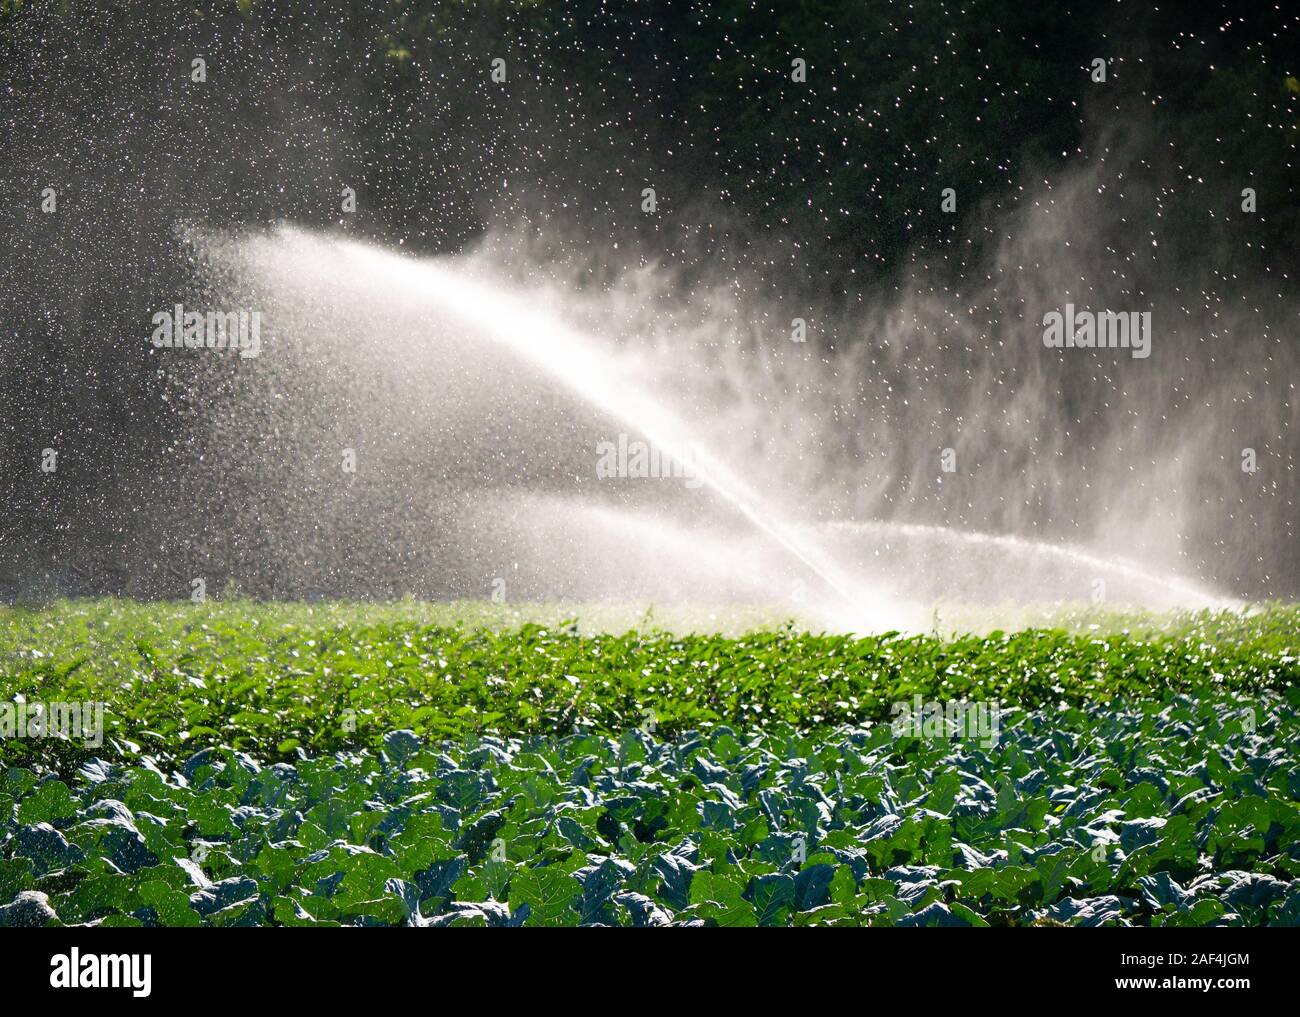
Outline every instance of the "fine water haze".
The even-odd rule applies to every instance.
[[[1014,610],[1027,604],[1097,602],[1159,608],[1240,606],[1232,594],[1198,577],[1182,558],[1174,519],[1189,509],[1161,467],[1142,475],[1067,474],[1049,388],[1059,352],[1044,350],[1031,320],[999,338],[1002,360],[952,374],[949,347],[927,335],[921,308],[862,315],[863,341],[845,352],[790,338],[786,310],[745,308],[713,284],[681,297],[671,270],[647,266],[597,285],[559,265],[528,265],[529,243],[498,234],[459,256],[414,257],[381,245],[287,226],[250,233],[190,232],[207,293],[222,307],[258,307],[265,322],[263,355],[241,369],[248,377],[216,423],[218,430],[269,432],[305,453],[291,458],[216,439],[213,484],[230,472],[260,486],[258,504],[274,506],[286,576],[311,575],[321,595],[346,596],[385,587],[391,595],[637,604],[764,604],[820,627],[858,632],[928,626],[938,604]],[[694,485],[680,477],[597,477],[598,445],[618,438],[696,451]],[[1114,509],[1093,519],[1046,515],[1059,529],[1014,531],[1034,497],[1061,506],[1098,486],[1111,505],[1146,505],[1131,516]],[[873,407],[870,394],[888,388],[898,358],[924,358],[928,387]],[[999,372],[1017,379],[1003,398],[959,416],[952,411]],[[1022,470],[1028,488],[1006,483],[1000,457],[1042,460]],[[1156,369],[1117,361],[1126,351],[1076,351],[1075,356],[1106,356],[1117,373]],[[993,486],[972,485],[967,473],[992,466]],[[1010,434],[1028,448],[990,449],[989,440]],[[1149,397],[1154,381],[1132,378],[1134,395]],[[947,475],[939,455],[953,448],[958,469]],[[349,449],[357,469],[343,470]]]
[[[0,10],[1,233],[10,243],[0,266],[0,602],[106,595],[187,600],[197,579],[214,598],[477,601],[674,611],[679,624],[714,629],[729,612],[843,631],[922,628],[972,607],[1011,624],[1039,606],[1232,607],[1300,596],[1297,343],[1294,13],[1280,8],[1249,17],[1097,0],[1060,19],[1033,5],[985,4],[956,19],[940,3],[822,5],[813,19],[717,5],[473,4],[298,6],[84,1]],[[153,316],[180,303],[189,311],[260,314],[260,356],[153,346]],[[1044,347],[1043,314],[1065,308],[1151,315],[1151,353]],[[600,449],[641,444],[690,452],[689,477],[599,477]]]

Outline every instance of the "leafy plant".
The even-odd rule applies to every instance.
[[[991,748],[961,741],[896,737],[887,725],[827,729],[812,736],[785,729],[745,735],[724,727],[664,742],[635,729],[619,738],[582,735],[422,744],[410,732],[391,732],[382,749],[265,766],[231,750],[202,750],[168,773],[154,760],[88,763],[70,785],[10,767],[0,786],[7,821],[0,871],[0,924],[517,926],[521,925],[1294,925],[1300,916],[1300,816],[1293,754],[1298,732],[1295,694],[1247,700],[1223,693],[1123,708],[1097,702],[1086,709],[1019,712]]]

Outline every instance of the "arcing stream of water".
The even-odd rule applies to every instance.
[[[438,264],[400,258],[357,244],[347,251],[364,270],[381,274],[395,285],[411,285],[439,306],[464,319],[487,336],[534,363],[604,413],[627,424],[664,452],[688,448],[694,449],[689,465],[701,481],[832,589],[852,612],[868,619],[879,607],[866,589],[836,567],[822,551],[782,520],[719,457],[698,445],[684,422],[630,382],[599,351],[596,343],[517,297]]]
[[[403,308],[414,337],[387,369],[391,378],[404,379],[423,357],[437,357],[433,335],[455,334],[456,360],[489,360],[486,346],[466,358],[466,344],[486,339],[510,358],[528,364],[553,388],[564,388],[598,416],[621,424],[665,452],[691,447],[690,467],[699,481],[750,525],[761,541],[722,527],[711,532],[737,549],[731,558],[712,563],[716,572],[740,571],[758,563],[750,581],[756,598],[785,602],[782,586],[809,584],[814,615],[827,627],[858,632],[910,624],[925,616],[924,605],[940,600],[986,603],[1032,599],[1085,600],[1097,576],[1113,584],[1125,602],[1158,606],[1227,607],[1236,605],[1181,578],[1077,548],[938,527],[883,522],[819,524],[790,516],[765,497],[723,457],[698,441],[701,430],[636,380],[602,340],[568,324],[565,316],[531,295],[452,259],[419,259],[346,239],[323,237],[285,227],[270,236],[256,235],[214,249],[235,253],[261,293],[297,291],[298,302],[315,309],[304,329],[314,343],[334,331],[339,338],[375,328],[374,321],[395,307]],[[536,556],[541,545],[566,541],[573,547],[598,541],[593,528],[608,528],[612,510],[583,499],[563,503],[544,499],[519,512],[524,521],[492,553],[519,561]],[[705,597],[712,585],[698,550],[700,530],[688,541],[676,517],[622,511],[635,527],[618,526],[621,537],[653,527],[655,551],[646,557],[683,577],[697,576]],[[607,555],[569,571],[628,568],[626,588],[637,587],[630,558],[621,563]],[[373,343],[352,356],[369,371],[387,357]],[[331,327],[329,306],[346,306],[350,322]],[[444,386],[450,403],[476,398],[462,387]],[[534,574],[553,576],[566,566],[553,557]],[[475,436],[461,426],[449,438],[458,445],[473,444]],[[600,588],[602,597],[621,587],[613,575]],[[471,525],[463,532],[480,539],[484,526]],[[546,600],[546,587],[540,583],[530,592]]]

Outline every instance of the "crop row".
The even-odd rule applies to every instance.
[[[0,702],[104,702],[105,743],[92,754],[132,759],[147,753],[166,765],[207,746],[228,747],[270,761],[378,745],[385,732],[408,728],[424,739],[458,739],[484,734],[514,737],[620,732],[635,727],[667,738],[724,725],[749,732],[774,726],[813,731],[886,719],[898,702],[972,700],[1028,709],[1162,698],[1207,688],[1253,695],[1296,687],[1300,672],[1296,643],[1300,608],[1278,608],[1252,616],[1196,615],[1166,631],[1096,634],[1044,628],[951,639],[890,634],[859,639],[782,630],[735,637],[630,632],[622,635],[584,635],[571,628],[528,625],[510,632],[407,620],[255,605],[137,605],[106,601],[61,606],[47,611],[0,610]],[[0,743],[0,761],[68,769],[89,756],[74,743],[11,739]]]
[[[1006,714],[995,739],[916,737],[879,725],[802,734],[778,728],[747,735],[722,727],[665,741],[635,728],[615,738],[587,734],[507,739],[485,736],[431,744],[404,730],[387,733],[381,748],[266,765],[243,753],[208,748],[173,766],[164,760],[89,761],[67,781],[11,767],[0,782],[0,815],[7,816],[0,858],[0,924],[209,925],[985,925],[1296,925],[1300,920],[1300,780],[1295,764],[1300,697],[1204,690],[1199,695],[1124,706],[1103,703]]]

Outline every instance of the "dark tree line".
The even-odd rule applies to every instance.
[[[178,221],[244,228],[284,220],[345,229],[420,251],[455,251],[494,225],[536,231],[560,242],[588,235],[615,237],[628,264],[651,255],[685,268],[730,258],[767,285],[828,302],[852,300],[921,258],[948,262],[954,278],[976,272],[990,233],[980,225],[1021,200],[1025,180],[1054,173],[1118,124],[1138,125],[1154,154],[1130,163],[1156,201],[1127,225],[1137,237],[1156,230],[1166,242],[1230,253],[1232,271],[1293,294],[1300,204],[1295,200],[1300,44],[1279,4],[1140,5],[1094,0],[1059,5],[1011,0],[917,0],[913,3],[715,0],[613,4],[591,0],[564,2],[152,2],[5,2],[0,12],[0,481],[6,494],[0,563],[20,575],[84,556],[84,547],[138,543],[139,513],[201,412],[187,404],[185,380],[164,375],[137,336],[143,308],[166,306],[193,281]],[[75,434],[81,461],[52,481],[34,470],[44,444]],[[1218,211],[1247,186],[1259,192],[1260,210],[1247,234]],[[649,182],[667,214],[648,222],[636,204]],[[939,213],[939,192],[949,186],[959,195],[954,215]],[[342,187],[357,191],[356,215],[338,215]],[[61,214],[42,212],[43,188],[54,187]],[[1108,61],[1105,87],[1088,74],[1094,58]],[[207,67],[203,88],[190,79],[196,57]],[[505,82],[492,81],[491,60],[505,60]],[[793,61],[805,61],[806,81],[792,81]]]

